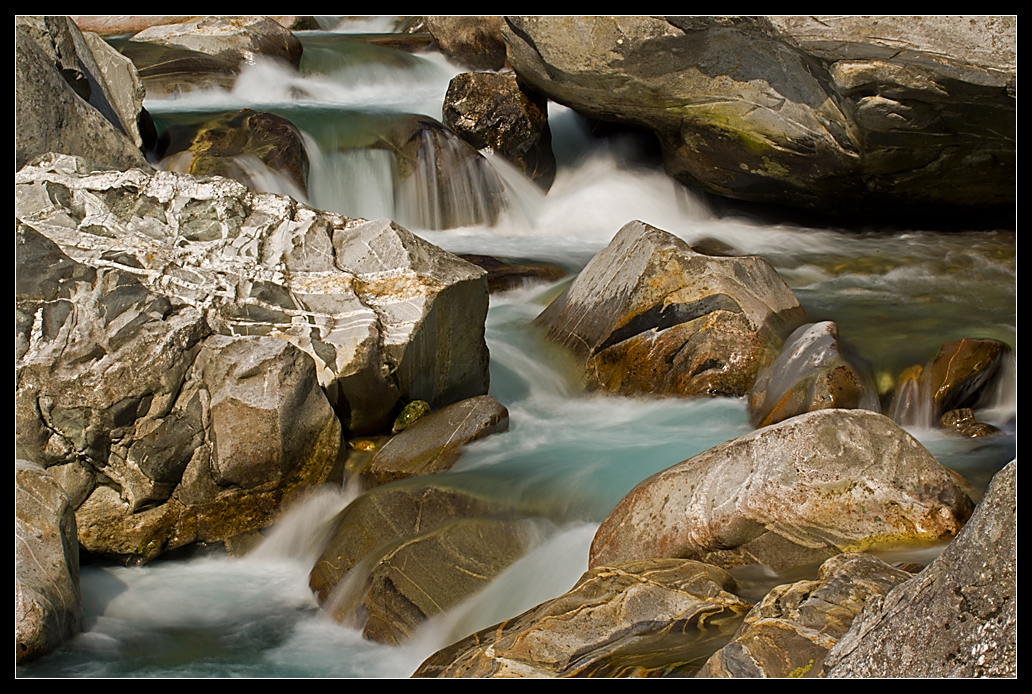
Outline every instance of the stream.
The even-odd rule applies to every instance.
[[[288,514],[255,552],[241,560],[212,556],[155,562],[144,567],[84,566],[81,572],[85,632],[56,652],[17,671],[19,675],[45,677],[408,677],[431,652],[569,590],[587,566],[588,549],[595,530],[616,503],[643,478],[750,430],[744,399],[633,399],[582,393],[571,365],[530,324],[560,287],[536,284],[492,296],[486,331],[491,357],[491,394],[510,410],[510,431],[473,443],[449,476],[454,486],[489,493],[516,504],[538,520],[534,548],[479,595],[452,612],[430,621],[408,645],[393,648],[365,641],[357,631],[336,624],[319,611],[307,579],[328,534],[327,523],[356,495],[352,489],[321,487]],[[863,229],[812,228],[715,213],[709,201],[667,177],[633,136],[592,139],[575,113],[552,103],[550,120],[559,168],[554,185],[546,195],[502,162],[492,161],[507,188],[507,206],[496,225],[444,229],[392,181],[390,152],[340,147],[356,132],[392,113],[420,113],[439,119],[448,81],[462,70],[438,55],[413,55],[365,44],[342,42],[333,32],[298,32],[306,46],[301,72],[266,62],[247,68],[232,92],[192,93],[178,99],[145,102],[158,124],[244,108],[272,111],[290,119],[304,132],[311,162],[309,204],[350,216],[389,217],[447,251],[552,262],[575,273],[629,221],[639,219],[693,243],[709,239],[767,259],[791,287],[812,320],[836,320],[842,338],[870,363],[877,381],[889,384],[904,367],[931,359],[943,343],[965,337],[996,338],[1016,347],[1016,244],[1012,230],[944,232],[883,227]],[[978,418],[1003,429],[1004,435],[974,440],[952,438],[933,430],[910,431],[943,463],[969,479],[979,499],[993,474],[1016,456],[1014,363],[995,400]],[[772,585],[802,578],[752,569],[738,573],[746,598],[757,600]],[[272,176],[265,188],[298,195]],[[915,558],[927,564],[934,551]]]

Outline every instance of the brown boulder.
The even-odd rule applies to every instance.
[[[547,330],[547,338],[567,348],[584,366],[586,387],[620,394],[743,395],[749,391],[761,366],[772,361],[784,335],[803,321],[804,313],[791,290],[764,259],[756,257],[716,257],[699,254],[681,239],[637,220],[624,225],[610,243],[590,261],[571,286],[534,321]]]

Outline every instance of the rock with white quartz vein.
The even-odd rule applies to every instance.
[[[483,332],[488,300],[484,271],[423,241],[388,220],[354,220],[310,208],[284,196],[254,193],[235,181],[162,172],[152,175],[139,170],[87,173],[85,164],[74,157],[55,155],[16,174],[16,218],[58,245],[71,259],[90,267],[119,269],[148,289],[199,311],[213,331],[226,335],[270,335],[289,341],[314,358],[320,383],[353,433],[371,432],[388,426],[398,400],[423,399],[436,408],[488,391],[488,354]]]

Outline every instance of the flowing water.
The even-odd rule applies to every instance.
[[[510,410],[510,431],[473,444],[448,478],[457,486],[491,493],[519,504],[536,522],[534,549],[469,603],[431,622],[405,647],[386,647],[364,641],[357,631],[333,623],[319,611],[306,581],[332,518],[356,493],[347,489],[321,488],[288,515],[254,554],[242,559],[208,558],[158,562],[138,568],[87,566],[81,572],[86,631],[64,648],[18,672],[27,676],[408,676],[425,657],[444,645],[568,590],[586,568],[588,548],[595,529],[621,497],[643,478],[750,430],[743,399],[630,399],[583,394],[565,357],[546,344],[530,323],[558,288],[538,284],[493,296],[486,331],[491,354],[491,393]],[[446,250],[555,262],[576,273],[629,220],[640,219],[694,243],[713,238],[743,253],[764,255],[788,282],[813,320],[836,320],[842,337],[870,362],[879,382],[888,383],[903,367],[930,359],[944,342],[963,337],[992,337],[1016,346],[1014,233],[986,231],[958,233],[873,229],[863,232],[756,222],[712,214],[707,201],[669,179],[638,150],[634,139],[591,140],[574,114],[554,104],[550,112],[559,173],[547,196],[502,163],[493,162],[506,187],[507,205],[497,223],[442,230],[430,207],[413,199],[427,193],[397,185],[397,163],[387,151],[360,147],[380,123],[404,112],[438,117],[449,79],[460,71],[438,55],[416,56],[373,46],[341,43],[333,33],[306,33],[302,72],[263,62],[246,70],[231,93],[213,92],[146,104],[159,122],[246,107],[282,113],[303,129],[312,163],[309,203],[352,216],[391,217]],[[926,429],[912,432],[945,464],[967,477],[980,495],[993,474],[1015,456],[1014,371],[992,406],[979,414],[1006,434],[986,440],[957,440]],[[741,571],[746,597],[759,598],[770,584],[798,578]],[[292,192],[270,176],[267,190]],[[477,180],[465,184],[475,196]]]

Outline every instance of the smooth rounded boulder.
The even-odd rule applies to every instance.
[[[758,562],[778,571],[826,559],[836,553],[881,547],[935,543],[950,539],[961,529],[974,508],[957,475],[940,465],[922,445],[888,418],[868,411],[831,409],[805,414],[728,441],[646,479],[621,500],[600,527],[591,545],[590,567],[634,559],[680,557],[709,562],[726,568]]]

